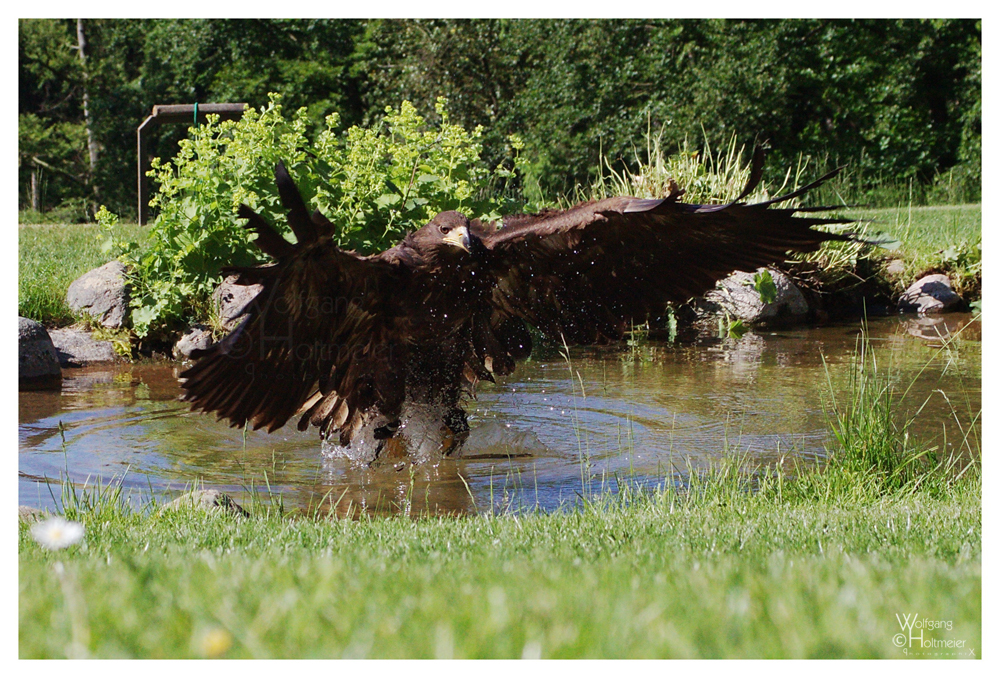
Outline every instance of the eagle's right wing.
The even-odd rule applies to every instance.
[[[330,241],[331,224],[317,212],[311,215],[283,165],[279,164],[275,173],[280,195],[299,243],[293,246],[251,209],[242,205],[240,215],[257,234],[256,245],[278,261],[264,266],[241,269],[238,284],[260,283],[263,289],[247,307],[244,321],[219,343],[194,355],[198,362],[181,374],[183,398],[195,409],[214,413],[238,427],[250,422],[255,429],[277,430],[300,410],[304,413],[298,425],[302,430],[310,423],[321,427],[324,434],[340,430],[342,444],[347,444],[363,422],[364,414],[382,400],[400,398],[402,384],[395,383],[391,342],[380,322],[382,302],[391,294],[396,277],[395,267],[385,261],[339,249]]]

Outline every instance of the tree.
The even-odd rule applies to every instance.
[[[661,144],[668,149],[684,141],[719,145],[738,133],[741,142],[770,139],[772,166],[795,163],[800,153],[831,164],[848,162],[859,182],[914,182],[919,188],[946,178],[961,187],[950,199],[977,199],[981,171],[981,25],[973,20],[375,20],[309,20],[97,19],[86,21],[86,70],[79,54],[75,20],[19,20],[19,184],[21,205],[82,211],[93,186],[110,209],[134,215],[134,183],[122,180],[135,168],[135,129],[156,103],[241,102],[260,108],[275,91],[291,109],[306,105],[310,135],[319,134],[326,116],[336,111],[346,125],[378,120],[387,106],[410,100],[421,114],[434,122],[436,98],[446,96],[455,122],[468,129],[483,125],[483,159],[492,166],[509,161],[512,133],[523,139],[524,190],[537,201],[557,199],[593,182],[605,161],[630,165],[644,150],[646,131],[661,135]],[[188,129],[180,125],[158,127],[146,140],[154,155],[171,158]],[[89,170],[89,149],[99,153],[95,169]],[[92,144],[86,138],[88,112]]]
[[[22,20],[18,24],[19,78],[19,128],[18,133],[19,201],[37,210],[62,205],[79,217],[84,216],[79,198],[86,195],[88,168],[85,152],[85,132],[80,104],[82,77],[79,61],[74,52],[76,39],[74,22],[63,20]]]

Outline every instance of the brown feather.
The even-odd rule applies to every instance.
[[[307,245],[316,241],[319,234],[317,227],[311,218],[304,201],[282,162],[278,162],[275,171],[276,183],[283,206],[288,210],[288,222],[296,236],[299,245]]]

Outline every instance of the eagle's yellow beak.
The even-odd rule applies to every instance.
[[[470,240],[468,230],[465,226],[461,226],[451,230],[442,238],[444,242],[470,253]]]

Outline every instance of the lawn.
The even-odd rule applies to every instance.
[[[19,580],[20,657],[425,657],[508,658],[904,657],[892,638],[901,631],[896,614],[951,622],[953,628],[925,631],[925,638],[962,640],[963,650],[981,654],[981,482],[974,471],[942,493],[898,493],[853,503],[766,491],[734,491],[734,475],[718,472],[697,492],[620,497],[569,512],[442,519],[371,518],[357,521],[281,517],[260,508],[248,518],[194,512],[134,512],[107,501],[99,510],[70,513],[86,525],[85,545],[54,553],[43,551],[21,527]]]
[[[981,276],[982,213],[981,205],[973,205],[909,207],[851,210],[844,212],[864,221],[870,220],[869,231],[883,233],[897,241],[896,248],[885,252],[888,259],[897,258],[903,262],[902,273],[886,274],[900,293],[918,276],[931,269],[950,273],[957,292],[970,301],[978,299]]]
[[[66,293],[70,284],[82,274],[109,261],[112,255],[102,252],[102,244],[107,238],[106,232],[95,224],[60,224],[56,225],[19,225],[19,252],[18,304],[20,316],[31,318],[50,326],[64,325],[73,322],[73,315],[65,302]],[[119,226],[124,236],[135,239],[141,238],[147,229],[133,224]]]

